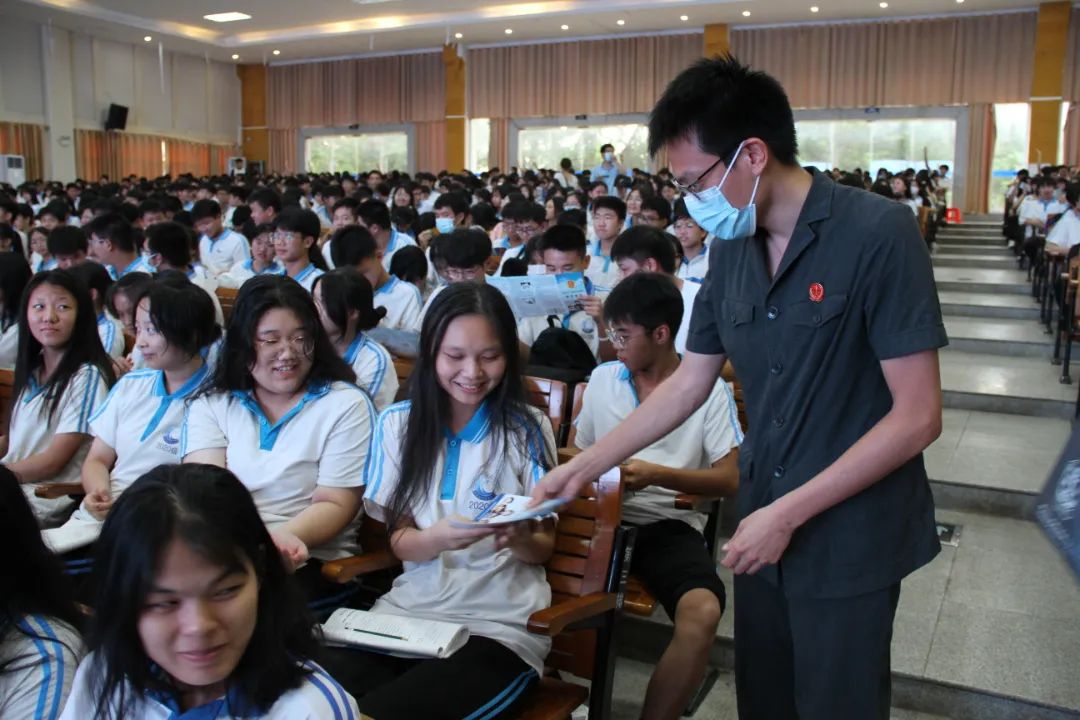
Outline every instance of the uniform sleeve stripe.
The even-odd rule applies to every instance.
[[[515,701],[536,677],[536,671],[530,669],[517,677],[500,693],[486,704],[465,718],[465,720],[488,720],[497,716]]]
[[[37,704],[33,720],[41,720],[52,717],[45,714],[45,709],[53,677],[53,659],[47,650],[42,640],[37,636],[38,632],[26,621],[20,620],[18,624],[23,631],[30,634],[33,643],[43,661],[43,678],[39,691]],[[59,682],[63,682],[62,675]],[[57,691],[57,698],[61,694]]]
[[[308,678],[313,685],[321,692],[329,704],[333,712],[335,720],[356,720],[348,701],[343,697],[344,691],[335,681],[323,672],[317,666],[309,665],[312,673]],[[336,686],[338,691],[335,695],[330,686]],[[341,706],[342,701],[344,705],[344,715]]]
[[[729,412],[729,418],[732,424],[737,444],[741,445],[744,441],[744,434],[739,421],[736,402],[732,391],[727,382],[722,382],[727,397]]]
[[[376,372],[371,385],[370,393],[373,398],[377,396],[380,389],[383,383],[387,369],[386,354],[378,349],[372,348],[377,358],[377,365]]]
[[[309,666],[313,671],[315,675],[323,679],[336,693],[344,709],[349,720],[357,720],[349,701],[350,697],[341,684],[339,683],[320,666],[311,662]]]
[[[59,717],[60,711],[60,703],[65,677],[63,646],[53,630],[43,618],[35,615],[34,620],[43,632],[50,640],[54,647],[56,653],[55,658],[58,666],[56,678],[57,682],[52,702],[51,710],[48,716],[50,719]]]
[[[90,368],[86,373],[86,386],[84,389],[84,396],[78,422],[78,432],[84,433],[88,431],[89,416],[92,414],[98,381],[100,377],[100,371],[96,368]]]

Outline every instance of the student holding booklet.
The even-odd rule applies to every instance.
[[[555,439],[545,417],[525,401],[513,314],[500,291],[480,283],[458,283],[443,289],[425,316],[409,400],[391,406],[380,416],[372,449],[365,500],[366,512],[389,527],[391,549],[405,564],[392,589],[373,606],[371,614],[428,620],[466,625],[470,639],[446,659],[408,659],[360,650],[331,650],[327,666],[358,699],[360,711],[377,719],[507,717],[542,671],[550,641],[526,631],[529,615],[550,605],[551,594],[542,566],[554,549],[554,520],[548,519],[493,528],[457,528],[452,522],[474,517],[500,494],[527,495],[552,462]]]

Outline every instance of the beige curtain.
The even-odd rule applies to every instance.
[[[1037,13],[1028,10],[1006,14],[882,22],[736,30],[732,31],[732,49],[736,56],[753,67],[772,74],[784,86],[794,107],[811,108],[960,104],[1027,101],[1030,93]]]
[[[161,142],[174,142],[158,136],[79,129],[75,133],[76,173],[81,179],[96,180],[102,175],[107,175],[113,180],[131,175],[148,178],[155,178],[164,174]]]
[[[27,180],[44,179],[44,147],[43,143],[44,129],[41,125],[24,123],[0,122],[0,154],[12,154],[24,156],[24,167]]]
[[[996,133],[996,127],[993,104],[981,103],[971,105],[969,109],[969,147],[963,208],[967,213],[986,213],[988,209],[988,195]],[[951,203],[957,204],[954,198]]]
[[[492,169],[497,168],[505,172],[509,171],[510,164],[509,155],[509,118],[490,118],[490,133],[488,167]]]
[[[273,172],[291,174],[298,172],[297,157],[298,130],[293,129],[280,130],[272,128],[268,133],[269,137],[269,160],[267,168],[267,172]]]
[[[436,173],[447,167],[446,158],[446,125],[444,121],[413,123],[416,146],[415,153],[416,170]]]
[[[1065,122],[1063,142],[1064,146],[1064,163],[1073,166],[1080,166],[1080,102],[1072,102],[1069,107]]]
[[[467,58],[469,77],[467,105],[469,117],[508,118],[649,112],[668,83],[678,72],[700,57],[702,52],[701,34],[688,34],[525,45],[470,50]]]
[[[1075,103],[1080,102],[1080,7],[1073,7],[1070,18],[1069,38],[1066,56],[1064,83],[1064,99]]]

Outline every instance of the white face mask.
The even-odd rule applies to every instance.
[[[613,161],[614,159],[614,153],[612,152],[604,152],[603,157],[604,161],[609,163]]]

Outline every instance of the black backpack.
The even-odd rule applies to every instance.
[[[549,327],[540,333],[532,345],[527,372],[531,375],[571,381],[585,379],[597,365],[596,359],[585,340],[578,334],[559,325],[557,316],[549,316],[547,320]]]

